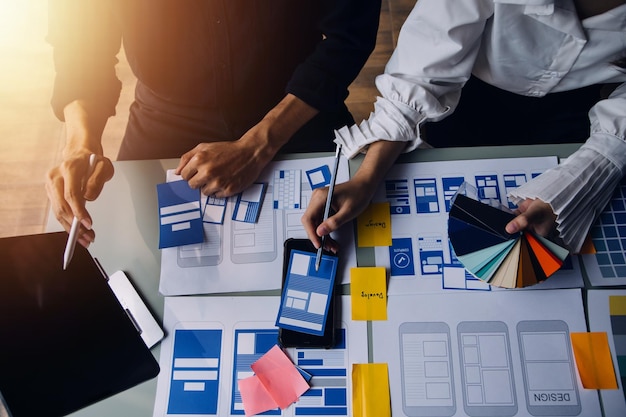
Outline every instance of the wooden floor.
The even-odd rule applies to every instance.
[[[49,104],[53,80],[52,52],[45,40],[47,25],[47,0],[26,0],[17,2],[0,2],[0,96],[0,237],[20,235],[43,232],[47,221],[48,202],[44,186],[45,173],[60,161],[63,140],[63,125],[53,116]],[[350,88],[349,106],[357,122],[367,117],[372,109],[376,93],[374,77],[382,72],[395,44],[400,27],[416,0],[383,0],[379,34],[376,48],[360,75]],[[119,57],[118,75],[123,83],[122,95],[117,108],[117,115],[109,121],[103,139],[105,154],[113,160],[116,156],[127,118],[129,104],[133,97],[134,79],[123,56]]]

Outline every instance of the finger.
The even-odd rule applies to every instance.
[[[181,175],[183,168],[187,165],[189,161],[193,156],[193,152],[189,151],[182,155],[179,161],[179,163],[176,169],[175,170],[175,174],[177,175]]]
[[[46,185],[46,191],[52,207],[53,212],[56,218],[65,230],[69,232],[73,218],[73,213],[71,208],[64,197],[64,192],[63,177],[58,173],[58,168],[50,170],[47,177]]]
[[[321,236],[317,234],[316,230],[323,218],[323,212],[328,191],[328,188],[319,188],[314,190],[312,194],[311,199],[305,212],[301,218],[301,222],[303,225],[309,239],[317,250],[321,245]]]
[[[535,232],[544,235],[552,229],[555,219],[555,217],[550,206],[547,204],[539,200],[528,201],[520,207],[523,212],[506,225],[506,229],[508,233],[515,233],[530,228],[534,229]]]
[[[506,232],[510,234],[514,234],[518,232],[527,228],[528,226],[528,220],[525,214],[522,213],[508,223],[505,228]]]
[[[113,177],[114,173],[114,168],[112,162],[107,158],[102,158],[96,162],[92,175],[90,176],[85,185],[84,194],[84,198],[89,201],[95,200],[101,193],[105,183]]]
[[[338,242],[334,240],[331,236],[327,236],[327,237],[324,241],[324,249],[333,253],[333,254],[337,254],[339,250],[339,246]]]
[[[303,225],[308,238],[313,244],[317,250],[321,245],[321,237],[317,235],[316,230],[319,221],[317,221],[312,218],[309,209],[302,215],[301,221]]]
[[[93,230],[88,230],[82,227],[81,228],[77,240],[83,247],[88,248],[90,244],[94,242],[95,240],[95,234]]]

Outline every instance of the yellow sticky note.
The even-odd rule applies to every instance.
[[[352,320],[387,320],[387,300],[386,269],[383,267],[360,267],[356,268],[351,268],[350,280],[351,303],[352,309]]]
[[[391,223],[390,206],[388,202],[382,203],[372,203],[357,219],[357,227],[358,247],[392,246],[392,236]]]
[[[366,364],[353,364],[352,372],[353,394],[353,417],[391,417],[391,412],[390,393],[389,389],[388,368],[387,363],[370,363]]]
[[[591,332],[587,333],[570,333],[576,363],[582,383],[584,388],[591,389],[616,389],[618,388],[607,336],[606,332]]]

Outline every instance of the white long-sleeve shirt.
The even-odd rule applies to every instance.
[[[538,198],[550,204],[557,215],[557,223],[561,238],[575,252],[579,251],[593,222],[610,198],[615,187],[626,171],[626,73],[611,64],[626,54],[626,4],[604,13],[580,21],[572,0],[419,0],[402,27],[398,44],[383,74],[377,77],[376,84],[380,93],[371,116],[359,125],[342,128],[336,132],[336,142],[342,144],[345,156],[352,157],[376,140],[407,141],[406,152],[415,149],[420,142],[419,127],[423,122],[440,120],[452,113],[458,103],[462,87],[472,74],[493,86],[522,95],[540,97],[550,93],[570,90],[601,83],[616,83],[621,84],[608,98],[600,101],[590,110],[591,135],[584,145],[564,163],[529,182],[511,193],[513,199]],[[486,107],[485,120],[488,124],[489,114]]]

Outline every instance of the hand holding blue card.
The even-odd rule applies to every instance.
[[[160,235],[159,248],[171,247],[197,243],[201,243],[204,239],[202,220],[202,215],[200,207],[200,191],[189,187],[187,181],[182,180],[158,184],[157,186],[160,226]]]

